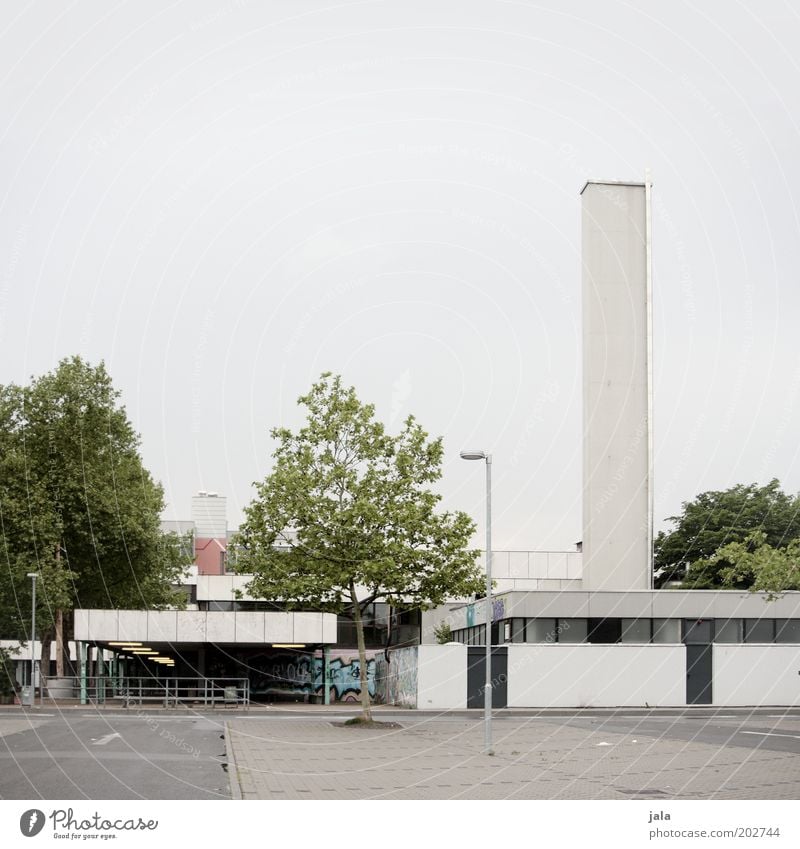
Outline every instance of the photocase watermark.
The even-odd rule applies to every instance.
[[[203,168],[199,168],[187,179],[182,181],[166,200],[161,204],[137,248],[138,254],[143,254],[154,239],[159,230],[182,198],[195,186],[201,182]]]
[[[535,261],[537,269],[552,288],[560,297],[563,304],[572,304],[575,298],[574,293],[565,286],[554,264],[526,237],[519,234],[503,222],[478,214],[455,208],[450,210],[452,216],[482,229],[493,232],[517,245]]]
[[[742,331],[738,336],[737,347],[739,351],[740,366],[737,370],[734,385],[730,392],[730,401],[727,405],[726,410],[720,425],[720,432],[725,433],[730,431],[735,421],[737,428],[741,426],[740,417],[737,413],[737,407],[748,394],[744,390],[746,372],[755,340],[754,325],[754,297],[755,287],[751,281],[744,284],[744,294],[741,304],[741,311],[743,315],[743,326]]]
[[[356,291],[364,286],[367,281],[366,277],[341,282],[327,289],[324,297],[316,301],[297,322],[291,337],[284,349],[284,355],[290,355],[295,351],[302,340],[306,338],[306,332],[313,318],[325,310],[345,295]]]
[[[28,223],[23,223],[17,228],[10,249],[6,269],[0,289],[0,338],[2,340],[7,308],[8,296],[21,257],[28,240]]]
[[[73,807],[64,809],[56,808],[47,816],[41,809],[29,809],[21,815],[19,824],[21,833],[27,837],[33,837],[39,834],[44,828],[48,819],[51,821],[53,838],[76,839],[99,838],[105,840],[117,838],[116,832],[135,831],[155,831],[159,825],[159,821],[154,819],[132,818],[122,818],[110,819],[95,811],[88,816],[76,815]]]
[[[412,382],[410,369],[407,369],[394,380],[392,385],[390,413],[388,423],[391,427],[399,419],[404,408],[412,393]]]
[[[622,191],[622,187],[614,185],[614,183],[624,184],[629,182],[618,177],[612,177],[607,182],[601,181],[598,189],[599,193],[609,199],[614,206],[626,212],[629,208],[626,193]],[[586,176],[591,170],[579,159],[577,150],[570,144],[562,143],[558,150],[558,154],[562,161],[572,169],[578,179],[584,182],[588,180]]]
[[[544,421],[544,411],[552,406],[558,398],[560,391],[559,383],[552,378],[547,381],[543,390],[537,395],[532,406],[532,411],[526,419],[522,435],[513,449],[510,462],[512,466],[516,465],[530,448],[536,426]]]
[[[420,143],[414,144],[400,143],[397,148],[398,152],[403,155],[427,158],[437,156],[459,159],[471,162],[485,164],[517,174],[530,175],[532,170],[527,163],[504,154],[482,148],[470,147],[455,143]]]
[[[285,74],[276,78],[269,87],[262,90],[250,93],[248,98],[251,102],[255,103],[276,95],[294,90],[306,84],[320,82],[338,75],[356,72],[374,70],[394,64],[398,61],[388,56],[387,58],[377,58],[357,59],[334,64],[321,65],[291,74]]]
[[[202,430],[202,401],[204,397],[204,381],[203,364],[206,350],[208,346],[209,336],[214,326],[214,313],[209,307],[206,311],[195,341],[193,359],[193,367],[191,385],[191,426],[193,434],[199,434]]]
[[[758,479],[766,479],[771,476],[771,470],[783,436],[790,427],[795,418],[794,413],[800,388],[800,369],[796,369],[788,391],[784,391],[783,396],[785,400],[781,417],[776,424],[773,431],[772,439],[765,453],[760,468]]]
[[[222,20],[238,11],[246,8],[251,5],[251,0],[233,0],[233,1],[217,8],[214,11],[207,14],[195,21],[189,26],[189,32],[195,32],[220,23]]]
[[[736,135],[722,112],[701,90],[686,74],[682,74],[680,80],[686,89],[691,92],[695,99],[705,107],[708,113],[726,137],[730,147],[738,159],[743,168],[750,170],[750,164],[746,155],[746,149],[740,138]]]
[[[198,759],[200,755],[200,750],[172,732],[161,724],[156,717],[148,716],[143,712],[139,711],[136,716],[144,720],[146,725],[153,731],[158,733],[159,738],[163,739],[190,755],[193,759]]]
[[[135,122],[138,117],[156,97],[160,90],[160,84],[156,84],[147,89],[135,102],[126,113],[116,118],[106,131],[94,134],[88,142],[88,148],[91,153],[97,154],[105,150],[115,143],[124,132]]]
[[[643,441],[647,435],[647,420],[642,418],[627,446],[626,451],[612,477],[612,482],[603,491],[594,510],[595,515],[599,515],[619,491],[619,485],[624,481],[631,467],[636,461]]]
[[[690,457],[697,444],[701,434],[704,433],[708,417],[706,413],[701,412],[696,419],[693,428],[686,440],[682,444],[682,450],[677,463],[670,464],[670,477],[665,483],[659,486],[659,501],[668,502],[677,483],[688,465]]]
[[[654,197],[654,205],[658,215],[658,221],[670,239],[679,265],[679,284],[684,304],[687,323],[692,324],[696,321],[696,306],[694,296],[694,284],[691,272],[686,256],[686,249],[685,244],[671,215],[657,193]]]

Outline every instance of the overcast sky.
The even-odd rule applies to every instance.
[[[231,526],[270,467],[270,427],[300,423],[296,400],[325,369],[340,373],[393,429],[410,413],[445,442],[444,504],[471,512],[483,533],[483,468],[458,459],[459,449],[476,446],[494,453],[494,547],[523,549],[568,548],[581,537],[580,190],[587,179],[653,179],[655,527],[700,491],[778,477],[788,491],[800,491],[799,225],[800,21],[789,3],[531,2],[196,2],[4,4],[0,29],[0,382],[24,381],[72,354],[105,361],[141,437],[144,461],[166,488],[169,518],[188,518],[191,495],[200,488],[227,494]]]

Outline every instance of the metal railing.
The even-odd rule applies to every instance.
[[[141,705],[147,702],[161,702],[166,707],[191,704],[214,708],[218,705],[238,707],[243,706],[248,707],[250,703],[250,683],[248,678],[220,678],[190,677],[158,678],[147,677],[131,678],[108,677],[93,679],[88,691],[93,691],[97,701],[121,699],[126,708],[133,704]]]

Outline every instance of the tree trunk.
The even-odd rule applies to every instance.
[[[40,685],[42,688],[46,686],[46,682],[50,669],[50,649],[54,634],[54,627],[52,626],[43,632],[40,638],[41,642],[41,654],[39,663],[40,677]]]
[[[56,659],[56,676],[60,678],[64,678],[64,651],[63,628],[63,611],[59,608],[56,612],[55,623]]]
[[[362,709],[364,721],[372,721],[370,702],[370,698],[368,688],[368,672],[363,623],[360,606],[356,594],[354,583],[351,581],[350,586],[351,598],[353,603],[354,619],[356,629],[359,657],[359,665]]]
[[[59,607],[55,614],[55,630],[56,652],[56,677],[64,677],[64,650],[63,627],[63,612]],[[57,542],[55,551],[56,559],[56,567],[60,569],[61,563],[61,545]]]

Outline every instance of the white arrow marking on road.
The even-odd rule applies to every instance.
[[[100,738],[93,742],[93,745],[105,745],[113,739],[117,738],[121,738],[121,733],[110,733]]]
[[[787,737],[793,739],[800,739],[800,735],[784,734],[782,733],[768,732],[743,731],[739,733],[761,736],[768,736]]]

